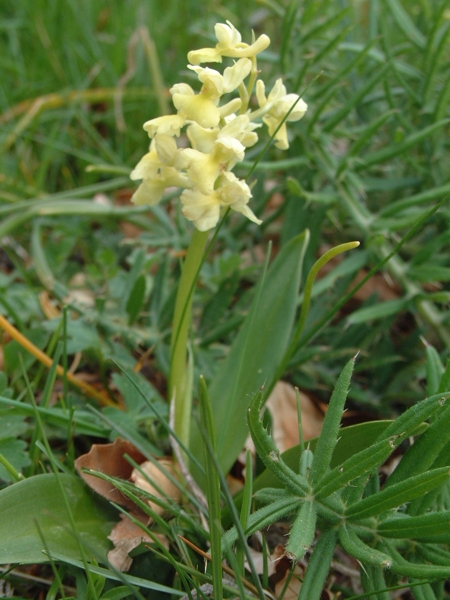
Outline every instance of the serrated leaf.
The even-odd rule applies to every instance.
[[[358,452],[370,446],[385,431],[392,421],[374,421],[351,426],[340,429],[339,434],[339,439],[334,450],[331,461],[330,467],[333,468],[341,464]],[[276,488],[280,486],[280,482],[267,468],[254,482],[254,490],[261,490],[265,488]],[[300,444],[283,453],[281,456],[284,461],[290,468],[294,470],[298,468],[301,452]],[[308,446],[314,452],[318,440],[318,437],[308,441]]]
[[[52,473],[32,477],[12,485],[0,492],[0,538],[3,542],[0,546],[0,564],[19,563],[37,563],[46,562],[50,559],[43,553],[44,547],[36,524],[37,522],[50,552],[58,553],[72,559],[81,559],[80,551],[74,534],[71,530],[65,503],[56,476]],[[100,498],[90,493],[82,481],[76,476],[61,473],[59,476],[75,521],[79,537],[89,557],[95,556],[97,560],[104,560],[111,545],[107,538],[116,519],[115,512]]]
[[[347,518],[353,520],[358,518],[358,520],[377,515],[397,507],[423,495],[433,489],[447,482],[450,477],[450,472],[448,467],[444,467],[439,469],[434,469],[420,475],[412,477],[391,486],[374,495],[367,497],[351,506],[346,511]]]
[[[429,513],[419,516],[412,517],[406,515],[402,518],[392,518],[381,523],[378,527],[378,532],[385,537],[413,539],[428,537],[444,534],[450,534],[450,511],[443,511],[445,512]]]

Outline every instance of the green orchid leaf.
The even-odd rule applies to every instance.
[[[264,279],[260,281],[252,306],[242,328],[231,346],[228,356],[209,386],[215,430],[217,434],[217,448],[219,460],[224,472],[228,471],[241,450],[248,433],[246,421],[246,414],[251,395],[267,382],[271,381],[288,346],[295,318],[304,256],[310,235],[306,231],[289,241],[279,252],[269,269]],[[202,457],[202,444],[198,430],[194,428],[191,434],[192,451],[197,458]]]
[[[75,559],[80,559],[81,555],[77,539],[82,543],[88,557],[95,556],[97,561],[104,561],[111,545],[107,538],[116,520],[115,513],[101,498],[93,495],[78,477],[65,474],[58,475],[77,528],[77,538],[71,528],[64,499],[56,476],[52,473],[35,476],[11,485],[0,492],[0,538],[2,542],[0,549],[0,564],[19,563],[39,563],[48,561],[49,557],[45,553],[45,546],[50,553],[54,552]]]
[[[141,311],[145,301],[146,287],[146,281],[145,276],[142,274],[137,277],[131,290],[128,300],[126,304],[126,311],[128,315],[128,324],[131,325],[135,322],[139,315]]]

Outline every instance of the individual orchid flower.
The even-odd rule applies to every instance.
[[[235,90],[250,73],[253,63],[247,58],[242,58],[232,66],[225,69],[223,75],[214,69],[188,65],[191,70],[195,71],[199,79],[203,84],[199,94],[195,93],[188,84],[177,84],[170,89],[174,105],[182,117],[195,121],[203,127],[214,127],[218,125],[222,114],[218,106],[221,96]]]
[[[270,39],[267,35],[263,34],[251,45],[242,42],[242,38],[240,33],[228,20],[226,25],[221,23],[215,24],[215,32],[218,42],[214,48],[205,48],[188,52],[188,59],[191,64],[196,65],[207,62],[222,62],[222,57],[241,58],[250,58],[255,56],[267,48],[270,43]]]
[[[189,124],[186,132],[192,148],[204,153],[208,153],[212,151],[215,141],[225,137],[230,137],[234,138],[247,148],[252,146],[258,141],[258,137],[254,130],[262,125],[251,122],[247,115],[239,115],[237,116],[233,114],[226,118],[224,127],[206,128],[202,127],[196,123]]]
[[[180,151],[176,146],[176,143],[171,136],[165,135],[157,135],[151,143],[149,153],[144,155],[130,175],[131,180],[142,180],[142,182],[133,195],[131,201],[136,204],[148,204],[152,206],[157,204],[163,195],[166,188],[174,186],[183,188],[189,186],[189,179],[174,166],[174,164]]]
[[[224,172],[221,177],[221,185],[207,194],[203,194],[199,189],[186,189],[181,195],[181,201],[183,205],[182,212],[187,219],[193,221],[196,228],[200,231],[206,231],[216,226],[219,219],[222,208],[230,208],[245,215],[249,219],[258,224],[262,222],[258,219],[247,205],[252,195],[249,187],[244,181],[240,180],[231,172]]]
[[[286,121],[298,121],[303,117],[307,109],[307,104],[296,94],[287,94],[286,89],[281,79],[278,79],[266,99],[265,86],[263,80],[258,80],[256,84],[256,95],[260,108],[266,111],[263,117],[263,122],[267,125],[270,137],[275,134],[276,145],[279,149],[286,150],[289,146],[287,136]],[[287,118],[276,133],[275,132],[287,114]],[[288,114],[294,104],[293,110]]]
[[[244,159],[245,151],[245,146],[238,140],[230,136],[223,136],[215,140],[210,151],[206,153],[190,148],[184,149],[179,156],[177,166],[186,171],[188,177],[190,182],[190,187],[194,187],[200,190],[204,194],[210,194],[216,186],[216,181],[220,174],[227,170],[230,170],[238,162]]]
[[[182,116],[186,119],[195,121],[203,127],[214,127],[218,125],[220,120],[220,111],[218,107],[220,96],[215,90],[211,94],[211,87],[207,88],[196,95],[194,91],[188,84],[180,83],[174,85],[170,90],[174,106]]]

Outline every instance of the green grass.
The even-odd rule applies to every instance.
[[[181,259],[192,234],[173,193],[154,209],[127,203],[136,185],[127,176],[149,146],[141,124],[171,108],[169,88],[178,82],[196,83],[187,66],[187,51],[214,43],[213,24],[230,19],[249,43],[252,30],[270,35],[273,44],[257,60],[268,87],[281,75],[288,91],[302,94],[309,107],[305,119],[289,125],[291,147],[284,153],[271,146],[252,173],[252,209],[264,222],[259,228],[236,215],[225,222],[203,267],[193,300],[193,388],[197,391],[200,374],[210,387],[220,461],[223,432],[234,426],[218,372],[235,340],[238,348],[248,347],[237,334],[258,292],[264,254],[271,242],[278,255],[287,254],[306,227],[311,233],[300,276],[304,284],[313,263],[331,247],[356,239],[362,243],[314,283],[309,313],[282,376],[327,403],[344,364],[359,351],[346,404],[357,411],[390,418],[427,396],[448,391],[450,331],[449,174],[449,2],[392,0],[219,1],[65,0],[2,0],[0,18],[0,313],[37,346],[67,366],[77,357],[78,369],[126,409],[99,406],[66,381],[56,389],[46,369],[3,333],[3,369],[0,373],[0,455],[0,478],[5,488],[22,474],[32,485],[34,475],[51,472],[56,465],[73,478],[73,460],[97,442],[125,436],[145,454],[170,453],[166,392],[170,361],[170,332]],[[183,590],[198,588],[222,571],[215,554],[212,575],[203,573],[201,559],[176,536],[180,533],[208,553],[198,502],[190,495],[185,517],[173,506],[176,518],[169,521],[171,552],[154,546],[155,558],[139,550],[130,578],[93,568],[88,578],[74,558],[56,558],[55,571],[79,597],[162,597],[144,587],[151,582]],[[399,578],[390,572],[384,580],[371,564],[363,578],[364,589],[385,598],[382,586],[395,587]],[[43,588],[49,600],[64,595],[37,582],[33,589],[13,578],[19,596],[34,597]],[[268,140],[263,137],[234,171],[244,178]],[[444,598],[444,586],[433,582],[417,586],[414,598]],[[371,291],[354,295],[351,291],[359,280],[383,262]],[[237,350],[230,352],[242,377],[237,388],[254,393]],[[426,559],[434,565],[447,564],[447,541]],[[446,492],[429,504],[431,510],[448,510]],[[217,514],[218,481],[209,490]],[[200,436],[194,453],[201,463],[204,449]],[[39,405],[33,409],[24,371]],[[233,570],[242,574],[242,549]],[[291,319],[300,318],[295,294]],[[219,386],[225,397],[214,410]],[[226,468],[240,448],[231,448]],[[60,518],[67,518],[62,495]],[[33,503],[23,507],[32,519]],[[217,553],[217,529],[211,541]],[[190,465],[198,475],[202,465]],[[35,428],[39,414],[43,429]],[[358,594],[347,589],[346,599]],[[132,374],[140,360],[141,372]]]

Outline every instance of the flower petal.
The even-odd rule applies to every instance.
[[[178,137],[180,134],[180,129],[185,125],[185,118],[181,115],[178,114],[174,115],[167,115],[150,120],[143,124],[143,128],[147,131],[150,138],[153,138],[157,134],[165,134]]]

